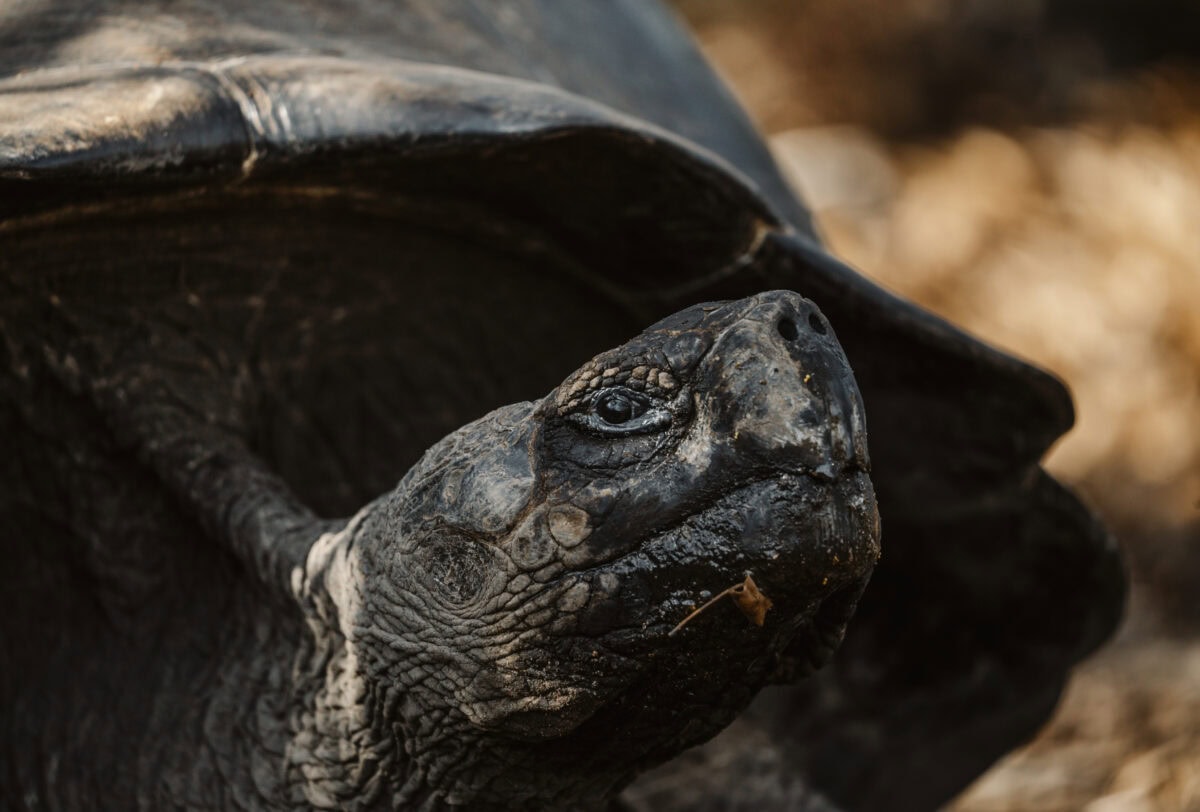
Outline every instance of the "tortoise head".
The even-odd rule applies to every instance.
[[[502,751],[505,770],[524,759],[594,781],[617,783],[721,729],[771,678],[820,660],[831,651],[879,554],[877,513],[870,483],[862,402],[844,354],[816,306],[792,292],[773,292],[738,301],[696,305],[647,329],[627,344],[595,357],[542,401],[505,407],[454,433],[428,451],[395,490],[364,512],[354,533],[358,594],[351,634],[371,643],[360,657],[370,672],[403,693],[404,728],[414,735],[482,736]],[[688,612],[748,577],[761,592],[755,605],[720,600],[672,635]],[[475,783],[493,779],[477,764],[469,772]]]

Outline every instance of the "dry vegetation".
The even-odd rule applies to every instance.
[[[1079,671],[1054,722],[1028,747],[1000,764],[952,807],[959,812],[1090,810],[1094,812],[1200,809],[1200,457],[1200,74],[1187,48],[1199,48],[1200,12],[1194,3],[1035,0],[953,3],[943,0],[678,0],[709,54],[768,133],[783,167],[809,200],[834,251],[886,285],[1065,378],[1077,397],[1078,427],[1054,450],[1048,466],[1098,506],[1125,544],[1135,583],[1129,617],[1117,640]]]

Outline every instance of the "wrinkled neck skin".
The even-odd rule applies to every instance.
[[[296,571],[292,586],[306,617],[308,637],[295,662],[296,711],[288,722],[286,757],[293,804],[323,808],[438,809],[601,808],[632,776],[600,775],[584,769],[576,773],[546,774],[521,739],[494,730],[495,705],[507,716],[530,712],[546,730],[554,730],[553,715],[576,697],[574,691],[561,696],[545,681],[532,686],[516,660],[506,664],[507,642],[540,629],[544,613],[562,611],[567,588],[556,584],[533,595],[521,594],[531,582],[513,562],[459,548],[464,541],[443,532],[419,545],[404,533],[415,503],[420,505],[432,480],[441,488],[486,488],[489,495],[461,503],[514,509],[527,499],[532,481],[504,458],[526,454],[533,403],[503,408],[453,434],[431,449],[394,491],[365,508],[340,531],[324,534],[312,547],[303,572]],[[452,610],[490,586],[488,605],[463,617],[429,611],[440,603]],[[464,456],[478,457],[506,438],[508,444],[474,471],[487,474],[474,482]],[[499,625],[504,643],[489,645],[472,634],[471,625]],[[515,709],[504,682],[522,682]],[[382,538],[388,559],[372,554]],[[484,526],[494,517],[478,516]],[[479,684],[495,682],[481,693]]]
[[[367,577],[373,563],[362,556],[363,535],[383,521],[389,499],[404,501],[403,485],[396,493],[365,508],[342,531],[321,537],[310,553],[303,578],[297,577],[297,593],[306,612],[312,646],[297,659],[297,685],[304,689],[303,710],[292,716],[287,747],[288,783],[301,789],[303,805],[324,808],[436,809],[464,805],[470,808],[487,808],[487,802],[472,781],[488,748],[481,744],[481,732],[446,696],[446,677],[471,669],[469,654],[454,649],[454,636],[440,637],[447,630],[424,626],[419,595],[390,589],[387,612],[374,612]],[[494,798],[497,808],[502,808],[503,798]]]
[[[504,406],[433,446],[395,489],[313,544],[290,586],[305,618],[304,642],[295,656],[285,738],[262,734],[270,749],[284,753],[287,804],[323,808],[599,809],[639,772],[713,736],[743,710],[761,687],[816,667],[833,651],[879,553],[877,513],[869,479],[861,401],[841,348],[815,307],[794,293],[776,292],[734,302],[696,306],[656,325],[627,344],[596,357],[540,402]],[[757,621],[726,599],[672,632],[688,612],[750,575],[772,603]]]

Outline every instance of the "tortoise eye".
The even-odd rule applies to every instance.
[[[667,427],[671,421],[671,413],[654,398],[644,393],[623,387],[612,387],[598,392],[592,397],[586,411],[573,418],[591,432],[606,436],[622,436],[651,433]]]
[[[635,399],[622,390],[610,390],[597,399],[593,408],[594,412],[598,418],[608,424],[617,425],[626,423],[641,416],[647,410],[647,404],[643,398]]]

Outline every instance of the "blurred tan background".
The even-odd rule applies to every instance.
[[[1103,514],[1124,545],[1134,584],[1128,616],[1115,641],[1077,671],[1056,717],[1035,742],[1005,760],[950,807],[955,812],[1200,810],[1200,0],[674,0],[709,55],[765,133],[784,169],[812,207],[833,251],[888,287],[1064,377],[1076,397],[1077,427],[1052,452],[1047,467],[1079,490]]]

